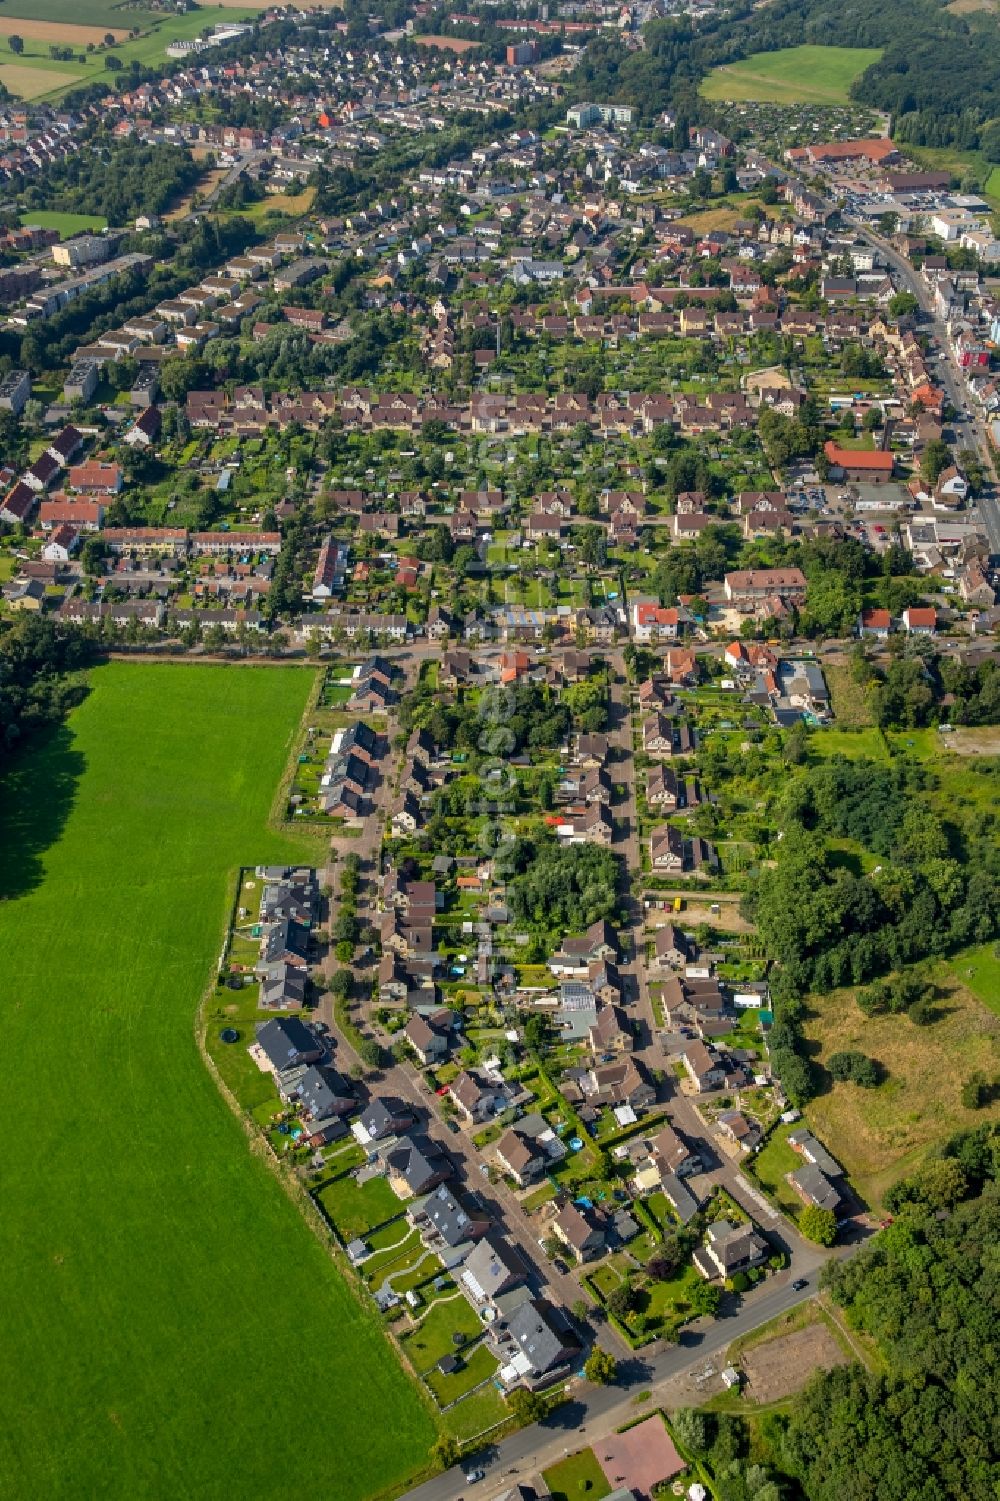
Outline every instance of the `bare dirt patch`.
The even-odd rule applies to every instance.
[[[646,914],[646,926],[654,930],[669,923],[686,928],[704,923],[726,932],[740,933],[752,931],[752,925],[741,917],[738,900],[726,900],[722,894],[714,894],[713,901],[691,901],[685,894],[683,910],[677,913],[669,909],[654,909]],[[717,904],[720,910],[714,914],[711,909],[713,904]]]
[[[102,44],[107,34],[112,34],[117,42],[128,36],[128,28],[113,28],[10,17],[2,17],[0,21],[0,36],[18,35],[25,39],[57,44]]]
[[[1000,756],[1000,727],[984,727],[980,728],[958,727],[948,733],[940,736],[942,744],[946,749],[962,756]]]
[[[22,99],[28,100],[39,97],[60,88],[66,88],[84,75],[14,64],[0,66],[0,81],[10,93]]]
[[[792,1333],[775,1338],[746,1350],[742,1359],[747,1378],[747,1395],[750,1400],[761,1405],[781,1400],[800,1391],[814,1372],[820,1369],[827,1370],[849,1362],[825,1322],[818,1321]]]
[[[451,51],[457,54],[461,54],[479,45],[476,41],[470,39],[440,35],[413,36],[413,41],[421,45],[438,48]]]

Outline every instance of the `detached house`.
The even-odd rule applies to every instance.
[[[747,1270],[764,1262],[770,1254],[770,1248],[760,1233],[749,1224],[735,1224],[726,1220],[718,1220],[708,1227],[705,1245],[694,1252],[693,1261],[699,1272],[708,1280],[731,1277],[735,1272]]]
[[[704,1043],[695,1041],[691,1043],[680,1056],[688,1076],[698,1092],[706,1092],[723,1087],[726,1079],[726,1072],[719,1060],[711,1053]]]
[[[422,1015],[416,1014],[411,1017],[402,1033],[423,1066],[428,1066],[442,1061],[448,1056],[450,1041],[447,1032],[431,1025]]]
[[[570,1202],[564,1206],[552,1223],[554,1233],[570,1251],[578,1262],[587,1262],[595,1259],[604,1252],[606,1244],[605,1230],[601,1219],[596,1212]]]

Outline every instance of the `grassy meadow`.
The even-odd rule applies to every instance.
[[[100,231],[108,227],[106,218],[102,215],[90,214],[63,213],[52,211],[36,211],[20,215],[20,221],[23,226],[29,225],[58,230],[62,239],[67,239],[86,231]]]
[[[746,101],[785,104],[810,103],[824,105],[847,104],[851,83],[880,58],[882,49],[805,45],[759,54],[713,69],[702,83],[700,93],[709,100],[731,102]]]
[[[21,1498],[285,1498],[301,1476],[304,1433],[317,1429],[332,1445],[332,1458],[317,1460],[322,1487],[342,1501],[354,1501],[399,1484],[424,1462],[435,1433],[431,1418],[373,1318],[357,1303],[322,1246],[248,1142],[199,1056],[195,1038],[196,1011],[220,948],[239,863],[309,858],[312,848],[267,827],[268,812],[313,682],[308,670],[112,663],[91,673],[92,693],[67,723],[6,769],[0,801],[0,988],[7,1068],[0,1104],[4,1149],[0,1250],[5,1282],[0,1315],[0,1495]]]

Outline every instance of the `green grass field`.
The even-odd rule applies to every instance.
[[[814,46],[809,45],[753,55],[736,63],[715,67],[703,82],[700,91],[705,98],[718,101],[750,101],[779,103],[847,104],[850,84],[881,57],[881,49]]]
[[[1000,944],[990,943],[961,951],[950,960],[949,967],[956,978],[996,1015],[1000,1018]]]
[[[2,1264],[0,1494],[14,1498],[285,1498],[301,1470],[303,1433],[318,1424],[334,1455],[320,1464],[331,1494],[354,1501],[400,1483],[427,1459],[435,1426],[376,1322],[353,1297],[327,1253],[247,1141],[199,1056],[195,1039],[196,1010],[219,949],[239,863],[308,858],[311,846],[267,829],[268,814],[313,678],[305,670],[114,664],[92,672],[93,692],[67,723],[6,771],[0,813],[0,998],[4,1027]]]
[[[63,240],[88,230],[98,231],[107,228],[107,219],[100,215],[94,215],[38,211],[21,215],[21,225],[31,225],[58,230]]]

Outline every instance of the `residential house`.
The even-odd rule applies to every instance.
[[[527,1280],[528,1270],[515,1248],[502,1239],[496,1231],[488,1231],[477,1242],[466,1257],[460,1276],[463,1291],[477,1310],[496,1309],[496,1299],[524,1285]]]
[[[681,1054],[681,1060],[689,1078],[698,1092],[706,1092],[723,1087],[726,1079],[726,1072],[720,1061],[702,1042],[694,1041],[688,1045]]]
[[[407,1134],[416,1124],[416,1116],[411,1106],[396,1096],[376,1096],[371,1099],[352,1126],[352,1132],[361,1145],[367,1147],[374,1142]]]
[[[427,1066],[441,1062],[447,1057],[450,1046],[450,1038],[448,1033],[439,1027],[431,1025],[425,1017],[416,1013],[410,1019],[403,1031],[404,1036],[422,1065]]]
[[[515,1308],[507,1320],[507,1328],[497,1332],[496,1347],[501,1359],[500,1380],[507,1389],[522,1382],[533,1384],[553,1375],[579,1356],[579,1346],[576,1338],[548,1302],[541,1299],[532,1299]]]
[[[501,1078],[479,1071],[466,1070],[459,1074],[449,1087],[450,1095],[460,1113],[471,1123],[480,1123],[489,1120],[507,1107],[509,1100]]]
[[[261,1070],[277,1074],[299,1065],[318,1062],[323,1056],[323,1046],[309,1027],[297,1017],[281,1017],[256,1025],[254,1045],[250,1046]]]
[[[452,1175],[452,1164],[443,1147],[425,1135],[417,1135],[404,1140],[396,1139],[389,1141],[378,1151],[391,1187],[399,1199],[407,1199],[426,1194]]]
[[[727,1278],[761,1264],[771,1254],[769,1245],[763,1237],[752,1225],[736,1223],[724,1219],[716,1221],[707,1228],[705,1245],[697,1249],[693,1257],[694,1265],[706,1279]]]
[[[656,930],[654,938],[654,951],[655,961],[658,967],[676,970],[681,969],[693,959],[696,949],[694,942],[680,929],[673,924],[668,922]]]
[[[578,1262],[591,1261],[602,1255],[606,1247],[606,1232],[603,1217],[592,1209],[569,1202],[560,1211],[552,1222],[552,1230],[569,1250]]]

